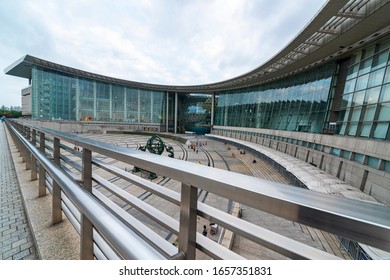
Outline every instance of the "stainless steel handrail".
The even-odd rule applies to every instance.
[[[362,243],[390,251],[390,207],[317,193],[255,178],[248,176],[186,162],[145,153],[105,143],[36,126],[32,128],[62,140],[109,157],[154,172],[179,181],[188,186],[194,186],[254,208],[294,221],[346,237]],[[198,214],[207,216],[210,211],[199,205]],[[229,226],[230,222],[226,219],[219,221]],[[272,248],[272,237],[267,238]],[[238,233],[248,234],[249,230]],[[201,236],[198,241],[203,242]],[[176,200],[171,198],[172,202]]]
[[[335,259],[337,258],[330,254],[283,236],[243,220],[198,201],[198,215],[216,223],[224,228],[231,230],[236,233],[285,256],[295,259]],[[110,166],[97,161],[95,161],[98,166],[107,171],[137,185],[178,206],[181,204],[180,198],[180,194],[176,192],[163,187],[157,184],[124,171],[114,166]],[[149,217],[177,234],[178,226],[176,230],[170,222],[165,222],[169,217],[162,213],[153,214],[154,211],[147,211],[151,206],[147,205],[142,209],[139,210]],[[97,181],[102,185],[110,183],[108,182],[103,182],[103,178],[97,176]],[[125,200],[135,207],[137,207],[130,200]],[[139,200],[138,205],[145,203]],[[115,189],[110,192],[116,193]],[[138,206],[139,209],[143,206]]]
[[[176,160],[125,148],[48,129],[34,127],[36,129],[90,150],[124,162],[129,162],[141,168],[152,170],[156,173],[169,177],[189,185],[198,187],[257,209],[288,219],[347,237],[366,244],[390,250],[390,208],[384,206],[317,193],[302,189],[297,189],[281,184],[223,170],[210,169],[206,166]]]
[[[137,235],[120,220],[103,206],[93,195],[83,189],[62,172],[60,168],[47,158],[40,152],[13,127],[8,125],[11,130],[46,171],[54,181],[60,185],[61,189],[93,224],[99,232],[101,232],[108,241],[118,252],[122,256],[127,259],[139,259],[143,260],[150,259],[156,259],[160,260],[167,259],[160,252],[151,246],[143,239]]]

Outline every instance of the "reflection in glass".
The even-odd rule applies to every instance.
[[[294,131],[314,132],[317,133],[322,131],[325,117],[327,100],[329,94],[332,76],[334,68],[334,64],[327,64],[315,70],[296,75],[293,77],[251,88],[234,91],[224,92],[218,93],[219,101],[216,110],[216,116],[215,121],[217,125],[265,128]]]

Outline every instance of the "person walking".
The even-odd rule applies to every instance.
[[[207,229],[205,224],[203,227],[203,232],[202,232],[204,236],[208,237],[207,236]]]

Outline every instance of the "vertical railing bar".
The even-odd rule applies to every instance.
[[[41,197],[46,195],[46,172],[43,166],[41,165],[40,164],[39,171],[39,185],[38,196]],[[40,133],[40,141],[39,149],[44,155],[45,151],[45,133],[41,132]]]
[[[31,175],[30,179],[32,180],[36,180],[37,178],[37,163],[36,159],[32,154],[31,157]],[[34,147],[36,146],[36,129],[33,129],[32,132],[31,142]]]
[[[179,251],[183,252],[186,260],[194,260],[196,256],[196,244],[197,222],[197,194],[198,190],[196,187],[187,185],[182,182],[181,189],[181,195],[180,216],[179,239]]]
[[[30,170],[31,168],[31,154],[27,148],[27,147],[24,146],[23,148],[24,150],[26,166],[26,170]],[[29,127],[25,127],[25,136],[28,141],[30,140],[30,129]]]
[[[23,144],[22,146],[22,144],[20,140],[19,151],[21,158],[22,156],[22,161],[23,163],[26,162],[27,159],[26,154],[26,149]],[[20,129],[22,137],[23,136],[25,136],[25,127],[21,125]]]
[[[62,221],[61,198],[61,189],[58,183],[54,180],[53,180],[52,201],[52,224],[54,224],[58,223]],[[61,139],[54,137],[53,146],[53,160],[56,165],[60,166],[60,140]]]
[[[93,225],[89,219],[81,212],[81,231],[80,236],[81,240],[80,249],[80,259],[89,260],[94,259],[93,240]],[[83,188],[88,192],[92,193],[92,153],[89,149],[83,148],[82,159],[82,176]]]

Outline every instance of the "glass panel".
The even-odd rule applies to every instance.
[[[363,154],[355,153],[354,156],[354,161],[359,162],[357,163],[363,164],[364,162],[364,156]]]
[[[357,81],[355,89],[356,91],[366,89],[367,87],[369,76],[369,74],[365,74],[367,75],[361,76],[357,79]]]
[[[370,105],[372,106],[367,106],[365,109],[365,113],[363,121],[372,121],[374,120],[376,105]]]
[[[352,105],[356,106],[360,106],[363,105],[365,94],[366,91],[358,91],[360,92],[355,92],[354,97],[354,104]]]
[[[371,129],[372,123],[365,123],[364,125],[363,123],[362,129],[360,135],[360,136],[365,137],[369,137]]]
[[[340,152],[340,149],[335,148],[331,148],[331,151],[330,152],[332,155],[339,156]]]
[[[342,155],[343,158],[349,159],[351,153],[352,152],[348,151],[343,150]]]
[[[390,67],[389,65],[386,69],[386,73],[384,79],[384,83],[383,81],[384,85],[386,83],[390,83]]]
[[[377,87],[370,89],[366,91],[365,99],[365,103],[371,104],[373,103],[377,103],[379,98],[381,87]]]
[[[358,125],[355,123],[350,125],[348,135],[350,136],[354,136],[356,135],[357,127]]]
[[[379,45],[379,51],[386,50],[387,48],[387,52],[390,46],[390,40],[386,40],[388,41],[381,42]]]
[[[370,74],[368,85],[368,87],[373,87],[382,84],[383,78],[385,72],[385,68],[381,68],[383,69],[380,69],[371,73]]]
[[[348,100],[347,101],[347,107],[349,107],[353,106],[353,94],[349,94],[351,95],[347,95]]]
[[[349,97],[354,95],[350,94],[347,94],[349,95],[342,95],[342,99],[340,107],[343,108],[347,107],[349,98],[351,98]]]
[[[346,130],[347,123],[343,123],[339,133],[340,135],[344,135]]]
[[[373,57],[372,71],[373,70],[375,70],[385,66],[387,62],[388,56],[388,51],[384,51],[384,52],[377,54]]]
[[[211,95],[209,94],[192,93],[187,95],[183,100],[183,106],[184,112],[183,117],[185,125],[185,130],[194,132],[198,134],[210,133],[211,108]],[[251,108],[245,105],[248,101],[243,102],[242,118],[240,119],[238,124],[241,126],[246,126],[242,124],[250,123],[252,115]],[[245,131],[243,134],[247,134]]]
[[[383,102],[390,101],[390,84],[389,84],[382,86],[380,101]]]
[[[355,87],[356,81],[356,79],[351,79],[353,80],[349,80],[346,82],[344,92],[345,94],[353,92]]]
[[[359,71],[359,75],[362,75],[367,73],[371,71],[372,62],[372,58],[370,58],[361,62]]]
[[[377,139],[386,139],[388,129],[389,125],[389,123],[377,123],[376,127],[374,131],[374,135],[373,137]]]
[[[355,65],[348,68],[347,79],[348,80],[352,78],[355,78],[357,75],[359,67],[359,64],[355,64]]]
[[[384,169],[386,172],[390,172],[390,161],[385,161],[384,164]]]
[[[365,49],[363,51],[363,55],[362,59],[368,58],[374,54],[375,50],[375,45],[370,45],[372,46],[369,46]]]
[[[378,120],[381,121],[390,121],[390,103],[382,103],[384,104],[380,104],[379,106],[380,112],[379,110]]]
[[[379,160],[378,158],[374,157],[368,156],[368,158],[367,162],[368,166],[375,168],[378,168]]]
[[[350,116],[349,117],[351,109],[348,108],[345,113],[344,121],[348,121]]]
[[[353,109],[352,118],[351,116],[351,121],[359,121],[362,109],[362,107],[357,107]]]

